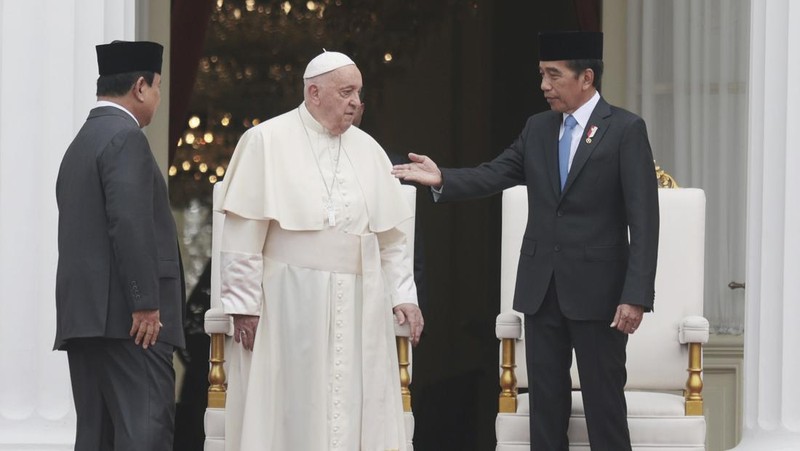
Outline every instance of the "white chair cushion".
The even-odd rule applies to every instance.
[[[507,413],[499,413],[496,418],[496,422],[495,426],[497,442],[497,451],[504,449],[515,449],[513,448],[501,448],[501,446],[516,445],[528,447],[520,449],[530,449],[529,417],[529,413],[519,413],[515,414]],[[524,403],[527,404],[527,398]]]
[[[233,332],[233,324],[232,317],[229,315],[224,313],[221,308],[212,308],[207,310],[204,317],[205,321],[204,326],[206,334],[220,333],[232,336]]]
[[[685,416],[684,400],[683,396],[668,393],[627,391],[625,394],[629,418],[641,417],[643,418]],[[572,401],[572,415],[585,415],[583,400],[579,392],[573,392]]]
[[[415,424],[414,420],[413,413],[409,412],[404,412],[404,416],[405,430],[407,441],[407,451],[413,451],[413,440]]]
[[[405,337],[407,338],[411,336],[411,329],[410,324],[411,323],[407,322],[402,325],[399,324],[397,319],[395,316],[394,321],[394,330],[395,336],[400,337]]]
[[[207,408],[204,417],[204,426],[206,437],[204,447],[204,451],[224,451],[225,447],[225,410],[220,408]]]
[[[701,316],[689,316],[684,319],[680,326],[679,333],[679,341],[681,344],[694,343],[699,343],[704,344],[708,342],[709,336],[709,323],[707,319]]]
[[[634,449],[659,450],[704,450],[706,431],[706,425],[704,416],[685,416],[683,396],[663,393],[629,391],[625,393],[628,406],[628,421],[631,434],[631,439]],[[528,394],[520,394],[518,398],[518,410],[517,414],[499,413],[496,420],[496,431],[498,443],[497,451],[509,451],[516,450],[513,446],[522,445],[529,446],[529,413]],[[588,449],[588,432],[586,427],[582,397],[579,391],[574,391],[572,395],[572,411],[569,430],[570,449]]]
[[[496,319],[496,335],[498,339],[522,339],[522,320],[517,314],[510,312],[503,312],[498,315]]]
[[[684,398],[679,395],[664,393],[632,391],[626,391],[625,393],[629,417],[641,417],[648,418],[653,417],[676,416],[684,416]],[[572,391],[572,416],[578,415],[583,416],[585,413],[582,397],[580,391]],[[527,392],[518,396],[518,401],[517,414],[530,414]]]

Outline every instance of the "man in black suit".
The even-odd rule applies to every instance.
[[[527,184],[529,216],[521,250],[513,308],[525,315],[526,351],[531,394],[531,448],[537,450],[568,450],[567,430],[571,407],[570,367],[574,348],[577,359],[591,447],[595,450],[625,451],[631,449],[624,394],[627,337],[639,327],[644,312],[653,308],[659,220],[658,201],[654,164],[644,121],[630,112],[611,106],[598,94],[602,73],[602,34],[591,32],[540,33],[540,60],[541,88],[552,110],[531,116],[516,141],[494,160],[470,169],[439,169],[430,158],[410,153],[411,164],[394,166],[395,176],[433,187],[437,202],[485,197],[517,184]]]
[[[58,239],[59,256],[56,285],[57,328],[54,348],[67,351],[77,417],[76,450],[171,450],[173,441],[175,380],[172,359],[174,347],[183,347],[184,288],[175,224],[170,210],[166,185],[141,128],[149,124],[159,104],[163,46],[150,42],[117,42],[96,47],[100,76],[97,82],[98,102],[64,155],[55,187],[59,212]]]

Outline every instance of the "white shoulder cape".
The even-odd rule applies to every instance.
[[[319,193],[324,192],[316,161],[298,111],[306,107],[302,105],[297,109],[290,111],[247,130],[238,143],[226,173],[221,201],[216,208],[250,219],[278,221],[284,230],[323,230],[325,223],[323,200]],[[370,136],[356,127],[350,127],[342,136],[342,151],[352,164],[365,199],[369,220],[369,230],[374,233],[387,231],[413,215],[403,197],[399,181],[391,175],[391,164],[382,147]]]

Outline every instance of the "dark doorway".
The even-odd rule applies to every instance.
[[[547,108],[539,89],[537,34],[540,30],[578,29],[577,2],[461,0],[307,1],[225,0],[210,4],[210,20],[199,62],[199,71],[186,111],[171,111],[171,121],[177,121],[181,145],[176,149],[170,185],[176,212],[195,199],[210,204],[210,175],[220,180],[239,135],[249,126],[297,106],[302,100],[301,77],[305,63],[324,47],[349,53],[363,70],[366,111],[362,127],[391,152],[403,154],[412,151],[429,155],[442,166],[474,166],[497,155],[518,136],[528,116]],[[425,240],[424,256],[427,289],[426,328],[421,345],[414,350],[412,394],[416,426],[415,451],[494,450],[494,427],[498,392],[498,342],[494,334],[495,317],[499,312],[499,196],[461,204],[433,205],[427,190],[419,189],[417,210]],[[309,3],[326,8],[321,20]],[[239,9],[238,31],[227,22],[235,19]],[[178,438],[175,450],[195,450],[182,445]],[[183,51],[173,40],[173,55]],[[198,125],[192,128],[187,121],[194,117]],[[321,25],[321,21],[337,21],[336,25]],[[186,134],[194,135],[187,145]]]

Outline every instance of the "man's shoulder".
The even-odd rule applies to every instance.
[[[625,124],[644,120],[639,115],[628,110],[627,109],[610,104],[602,96],[600,101],[596,107],[596,111],[599,108],[603,108],[607,110],[611,116],[613,120],[621,122]]]
[[[146,136],[131,117],[124,112],[112,107],[102,107],[91,110],[89,116],[77,133],[70,144],[64,156],[65,161],[76,153],[83,154],[90,151],[98,156],[103,154],[109,149],[131,146],[149,148]]]
[[[561,113],[551,110],[546,110],[529,116],[525,124],[526,128],[536,128],[548,126],[552,124],[553,122],[560,123],[561,119]]]
[[[639,115],[630,111],[626,109],[609,104],[609,108],[612,114],[616,117],[626,122],[630,122],[638,120],[643,120]]]
[[[95,120],[116,121],[120,120],[130,126],[138,128],[138,125],[132,115],[119,107],[107,105],[99,105],[92,108],[89,113],[87,120]]]
[[[90,112],[84,125],[78,133],[98,133],[106,135],[115,135],[121,131],[134,132],[141,132],[141,129],[133,118],[128,114],[118,108],[107,106],[93,108]]]

